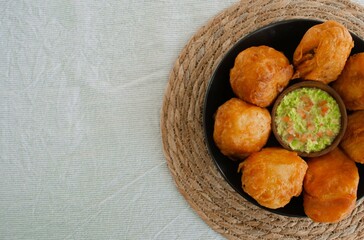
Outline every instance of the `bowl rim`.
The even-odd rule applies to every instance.
[[[331,151],[338,146],[345,133],[347,126],[347,111],[344,102],[336,91],[328,85],[318,81],[308,80],[304,80],[294,84],[288,87],[278,95],[278,96],[275,100],[271,113],[271,119],[272,117],[271,125],[272,131],[275,137],[282,147],[288,150],[296,152],[299,156],[304,157],[318,157],[323,155]],[[340,130],[331,144],[324,149],[320,151],[307,153],[291,149],[288,144],[285,143],[281,137],[277,132],[276,124],[275,120],[276,110],[279,105],[284,97],[289,93],[296,90],[302,88],[314,88],[319,89],[326,92],[337,102],[341,115],[340,124]]]

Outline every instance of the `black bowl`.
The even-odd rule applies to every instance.
[[[262,208],[274,213],[287,216],[302,217],[306,217],[303,207],[303,201],[302,196],[294,197],[285,207],[277,209],[272,209],[266,208],[258,204],[254,199],[244,192],[241,186],[241,173],[237,172],[239,162],[231,160],[222,154],[215,144],[213,138],[214,115],[218,107],[228,100],[235,96],[234,95],[229,82],[229,70],[233,67],[236,56],[245,49],[253,46],[266,45],[284,53],[287,58],[292,62],[293,53],[306,31],[311,27],[323,21],[304,19],[295,19],[272,23],[249,34],[237,42],[227,53],[217,67],[211,79],[207,90],[204,104],[203,119],[206,140],[209,151],[220,172],[228,183],[243,197],[252,203]],[[358,200],[364,196],[364,165],[357,164],[359,171],[360,178],[358,190]],[[352,35],[355,44],[350,55],[364,51],[364,41],[352,33]],[[265,147],[280,146],[272,132]],[[296,81],[291,81],[290,85],[296,83]],[[267,109],[271,112],[271,107]]]

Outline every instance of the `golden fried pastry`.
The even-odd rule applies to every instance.
[[[356,162],[363,164],[364,164],[364,111],[358,111],[348,116],[348,120],[347,127],[345,134],[340,144],[342,148],[350,158]]]
[[[333,21],[327,21],[325,22],[311,27],[304,35],[294,53],[293,62],[296,70],[293,78],[301,78],[307,80],[313,80],[322,82],[326,84],[337,79],[337,78],[343,69],[346,61],[354,45],[352,38],[348,30],[340,23]]]
[[[267,109],[261,108],[250,104],[236,98],[232,98],[218,108],[215,119],[213,137],[216,144],[223,154],[232,158],[243,158],[253,152],[259,151],[267,142],[271,128],[271,118]]]
[[[281,148],[264,148],[259,152],[253,153],[243,162],[239,166],[239,170],[242,169],[242,184],[243,190],[257,201],[261,205],[273,209],[283,207],[290,202],[291,198],[301,194],[303,181],[307,168],[306,162],[295,153]]]
[[[239,53],[235,60],[234,66],[230,72],[230,81],[233,91],[239,98],[243,100],[261,107],[266,107],[270,105],[282,89],[287,85],[293,74],[293,68],[288,59],[284,55],[284,54],[272,48],[265,46],[260,46],[258,47],[251,47]]]
[[[351,213],[355,206],[356,201],[359,178],[358,170],[354,162],[340,150],[337,148],[332,151],[322,156],[307,160],[308,168],[304,181],[304,185],[303,204],[305,213],[314,221],[319,222],[337,222],[343,219]]]
[[[347,109],[352,110],[364,110],[364,53],[360,53],[354,55],[349,58],[341,74],[335,82],[333,83],[333,87],[338,93],[341,97]]]

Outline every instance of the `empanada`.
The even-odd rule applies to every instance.
[[[259,152],[253,153],[243,162],[239,166],[239,171],[242,170],[242,187],[244,191],[256,200],[259,204],[268,208],[274,209],[282,207],[289,203],[292,197],[301,195],[303,181],[307,168],[306,162],[295,153],[281,148],[264,148]]]
[[[340,145],[350,158],[356,162],[363,164],[364,164],[364,110],[362,111],[358,111],[348,116],[348,120],[347,127],[345,134],[341,141]]]
[[[303,204],[305,213],[315,222],[324,222],[328,223],[337,222],[349,215],[354,208],[356,203],[359,178],[358,170],[354,162],[340,150],[337,148],[332,151],[320,157],[312,158],[307,161],[308,169],[304,181],[304,200]]]
[[[347,109],[352,110],[364,110],[364,53],[360,53],[354,55],[349,58],[341,74],[338,78],[337,81],[333,82],[333,87],[338,93],[341,97]]]
[[[295,69],[295,73],[293,78],[301,78],[307,80],[319,81],[326,84],[337,79],[337,78],[343,69],[346,61],[354,45],[352,38],[348,30],[341,24],[335,21],[330,20],[312,27],[305,33],[294,53],[293,58],[293,62]]]
[[[234,66],[230,71],[230,81],[233,92],[241,99],[245,101],[261,107],[266,107],[270,105],[276,97],[288,83],[292,76],[293,72],[293,68],[284,54],[268,46],[260,46],[256,47],[251,47],[239,53],[235,60]]]
[[[217,146],[223,154],[232,158],[243,158],[253,152],[259,151],[267,142],[271,128],[271,117],[268,110],[245,102],[237,98],[232,98],[218,108],[215,119],[213,137]]]

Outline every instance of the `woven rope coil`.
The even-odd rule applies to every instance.
[[[323,224],[315,223],[307,218],[284,217],[261,209],[248,202],[232,189],[222,177],[209,155],[205,142],[202,121],[202,110],[207,86],[214,70],[226,52],[240,39],[249,33],[263,26],[273,22],[289,19],[305,18],[321,20],[335,20],[342,23],[351,31],[360,37],[364,38],[364,8],[352,2],[343,0],[326,1],[302,0],[284,0],[274,1],[264,0],[248,1],[244,0],[223,11],[200,29],[190,40],[180,54],[172,69],[167,87],[161,112],[161,130],[165,156],[170,170],[178,189],[192,207],[209,226],[229,239],[337,239],[364,239],[364,205],[361,200],[350,216],[344,220],[334,224]]]

